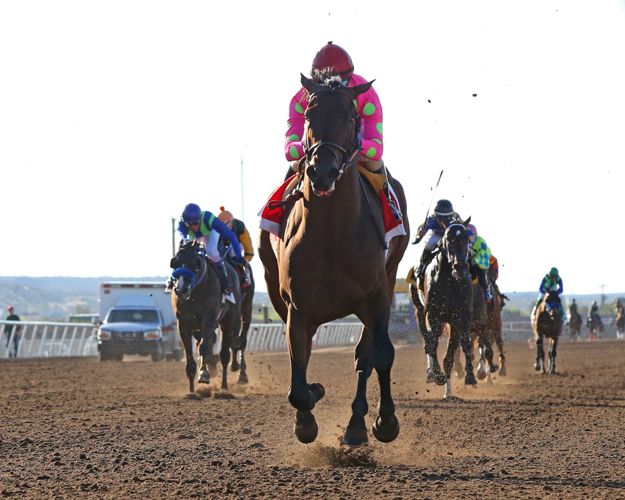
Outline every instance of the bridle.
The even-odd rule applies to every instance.
[[[447,260],[451,263],[453,263],[453,259],[448,250],[448,245],[444,245],[442,244],[443,249],[447,257]],[[466,228],[462,224],[458,223],[455,223],[448,226],[447,230],[448,230],[455,227],[462,227],[466,232]],[[467,264],[469,260],[469,251],[468,246],[467,246],[465,254],[466,259]]]
[[[201,249],[198,253],[200,254],[202,263],[201,268],[198,272],[194,272],[184,267],[183,263],[183,267],[175,269],[172,273],[172,277],[176,280],[182,276],[190,280],[191,282],[189,286],[189,293],[191,293],[196,286],[202,281],[206,274],[207,269],[207,265],[206,258],[204,253]]]
[[[312,159],[319,149],[326,147],[331,151],[339,166],[339,173],[336,180],[338,181],[346,170],[352,163],[354,158],[359,150],[359,145],[357,139],[357,135],[360,129],[360,115],[355,112],[354,122],[350,139],[350,149],[349,151],[335,143],[327,141],[321,141],[309,146],[307,137],[304,138],[303,145],[304,155],[300,161],[299,168],[303,167],[302,163],[307,167],[311,166]],[[348,94],[340,90],[340,86],[322,89],[309,95],[309,104],[317,96],[322,93],[333,92],[338,89],[340,93],[346,97],[352,106],[352,99]],[[342,163],[338,156],[337,150],[342,153]]]

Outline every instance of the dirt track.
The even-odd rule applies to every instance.
[[[478,495],[487,498],[625,498],[625,342],[561,343],[558,360],[559,375],[545,377],[532,370],[534,352],[524,344],[508,344],[508,377],[495,377],[492,385],[480,384],[477,389],[466,389],[455,379],[454,390],[458,400],[442,402],[443,388],[425,383],[425,359],[421,345],[398,345],[392,385],[402,432],[393,444],[378,444],[370,433],[370,447],[349,451],[338,445],[350,414],[350,405],[355,389],[351,348],[323,349],[313,353],[309,380],[323,383],[327,394],[314,411],[320,430],[316,443],[307,446],[298,443],[292,432],[294,411],[287,402],[288,362],[286,353],[256,353],[247,357],[252,384],[243,389],[231,384],[234,399],[219,394],[188,397],[183,363],[155,363],[139,358],[121,362],[100,363],[94,359],[49,359],[0,361],[0,496],[19,498],[159,498],[167,497],[238,498],[471,498]],[[377,402],[377,380],[372,376],[369,402],[373,410]]]

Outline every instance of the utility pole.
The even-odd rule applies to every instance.
[[[243,170],[243,155],[241,155],[240,173],[241,183],[241,214],[240,216],[242,221],[244,222],[244,191]]]
[[[176,253],[175,242],[176,224],[176,220],[173,216],[171,219],[172,225],[172,257],[175,257]]]
[[[604,287],[607,286],[603,284],[598,286],[601,288],[601,306],[603,307],[604,304],[606,299],[604,292]]]

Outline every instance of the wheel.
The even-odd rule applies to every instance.
[[[173,352],[173,357],[174,361],[178,362],[182,361],[183,357],[183,353],[182,349],[175,349]]]
[[[169,362],[173,361],[174,357],[174,355],[172,354],[167,354],[165,355],[165,359],[168,363]]]
[[[152,353],[151,358],[152,356],[152,361],[157,362],[162,360],[162,354],[160,353]]]
[[[100,353],[100,361],[103,362],[108,361],[110,358],[108,354],[106,353]]]
[[[123,361],[123,354],[116,354],[114,357],[115,360],[119,362]]]

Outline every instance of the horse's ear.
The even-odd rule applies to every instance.
[[[307,78],[302,74],[300,74],[301,76],[301,83],[304,88],[311,94],[315,93],[324,88],[324,86],[316,83],[311,80]]]
[[[179,245],[178,250],[179,250],[183,247],[184,243],[184,240],[181,239],[179,243]]]
[[[471,215],[463,224],[465,228],[468,228],[469,225],[471,220]]]
[[[375,80],[370,81],[370,82],[352,87],[348,87],[344,89],[348,92],[348,93],[352,99],[354,99],[359,95],[368,91],[371,87]]]

